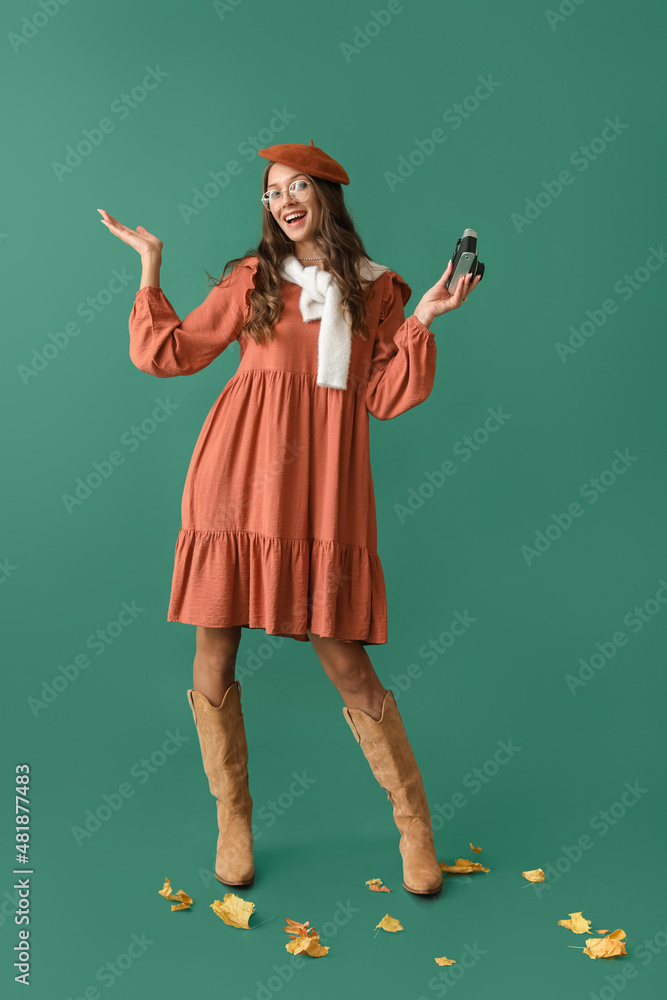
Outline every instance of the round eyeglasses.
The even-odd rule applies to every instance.
[[[308,199],[311,190],[311,186],[310,182],[304,179],[297,179],[290,184],[288,190],[292,199],[296,201],[304,201]],[[282,194],[285,189],[269,188],[261,197],[261,201],[265,208],[270,210],[279,206],[282,202]]]

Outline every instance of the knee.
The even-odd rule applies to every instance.
[[[237,626],[225,628],[216,628],[197,626],[196,645],[196,654],[195,658],[199,667],[203,667],[209,671],[223,673],[234,668],[241,636],[241,626]]]

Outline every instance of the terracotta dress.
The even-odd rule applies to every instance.
[[[164,379],[199,372],[238,339],[241,361],[207,414],[186,475],[167,620],[213,627],[240,625],[308,642],[307,629],[321,636],[370,644],[387,643],[387,608],[385,582],[377,547],[375,498],[370,464],[369,416],[390,420],[427,399],[435,377],[436,348],[435,335],[414,316],[403,312],[412,290],[396,271],[384,271],[365,291],[369,340],[353,337],[346,390],[317,386],[319,320],[304,322],[299,309],[300,285],[283,282],[284,313],[274,328],[274,341],[261,345],[239,333],[248,315],[258,258],[249,258],[209,292],[205,300],[181,321],[163,291],[155,285],[138,289],[129,321],[131,362],[142,371]]]

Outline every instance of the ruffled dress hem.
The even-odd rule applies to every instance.
[[[317,635],[344,641],[360,641],[364,644],[383,644],[387,642],[386,594],[384,574],[379,556],[365,546],[317,539],[283,538],[240,529],[221,531],[196,530],[181,526],[176,543],[172,586],[167,621],[212,627],[240,626],[264,629],[267,634],[309,641],[306,629]]]

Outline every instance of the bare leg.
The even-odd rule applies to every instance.
[[[235,678],[236,658],[243,626],[221,627],[223,628],[196,626],[196,651],[193,668],[193,688],[206,696],[211,704],[216,707],[220,706],[225,693]]]
[[[376,673],[364,646],[360,641],[344,642],[327,637],[321,637],[307,630],[310,640],[326,673],[337,689],[347,707],[361,709],[377,721],[381,718],[382,704],[386,691]]]

